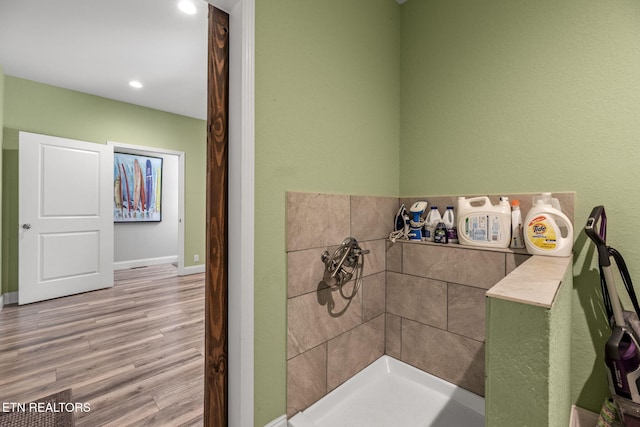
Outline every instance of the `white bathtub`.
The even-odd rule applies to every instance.
[[[383,356],[369,366],[304,411],[297,414],[287,422],[290,427],[428,427],[484,427],[484,398],[413,367],[388,356]]]

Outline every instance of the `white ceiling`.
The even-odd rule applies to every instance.
[[[178,0],[0,0],[0,61],[5,74],[199,119],[206,119],[207,31],[207,2],[196,0],[197,15],[185,15],[177,9]],[[128,82],[134,79],[141,81],[145,87],[136,90],[128,86]]]

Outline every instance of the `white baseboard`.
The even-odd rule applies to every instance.
[[[15,291],[14,292],[10,292],[3,294],[1,298],[2,298],[3,304],[1,305],[17,304],[18,302],[18,293],[19,292]]]
[[[287,427],[287,419],[286,415],[282,415],[282,416],[270,422],[263,427]]]
[[[202,273],[206,272],[205,271],[205,266],[204,264],[200,264],[198,265],[184,267],[182,274],[179,275],[183,276]]]
[[[114,270],[120,270],[138,267],[163,264],[176,263],[178,262],[178,256],[171,256],[169,257],[163,257],[147,259],[119,262],[114,263]],[[13,292],[10,292],[0,295],[0,311],[4,305],[5,306],[11,304],[18,304],[18,291]],[[188,275],[201,273],[205,272],[205,264],[195,265],[196,266],[185,267],[183,275]]]
[[[599,414],[594,413],[583,408],[572,405],[570,423],[570,427],[578,427],[595,426],[598,422],[598,418]]]
[[[160,257],[154,258],[133,260],[127,261],[114,262],[114,270],[121,270],[147,266],[154,265],[176,263],[178,262],[178,255],[174,256]]]

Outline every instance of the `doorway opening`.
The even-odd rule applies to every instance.
[[[151,265],[177,262],[179,277],[196,271],[185,272],[184,251],[184,207],[185,199],[184,195],[185,189],[184,185],[185,169],[185,152],[108,141],[107,145],[112,146],[115,152],[121,152],[149,156],[158,156],[168,161],[164,167],[163,173],[170,173],[171,177],[163,176],[162,181],[162,189],[163,193],[171,191],[177,205],[177,210],[164,208],[169,207],[172,200],[166,198],[163,194],[163,221],[166,221],[164,225],[160,224],[165,233],[175,233],[177,244],[177,257],[135,258],[136,254],[127,240],[127,230],[131,231],[130,227],[136,224],[116,225],[114,232],[114,266],[115,270]],[[118,250],[127,250],[123,247],[130,247],[128,254],[119,254]],[[119,255],[125,258],[134,259],[128,263],[119,258]],[[177,230],[172,227],[171,221],[175,221]],[[118,248],[118,243],[122,243],[122,247]],[[173,177],[177,181],[172,181]]]

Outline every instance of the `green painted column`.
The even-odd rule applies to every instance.
[[[571,356],[571,300],[573,280],[571,261],[562,277],[557,279],[559,285],[550,307],[491,297],[487,298],[486,379],[486,425],[492,427],[535,426],[566,427],[569,423],[571,400],[570,386]],[[534,278],[530,283],[536,285]]]

